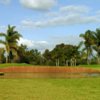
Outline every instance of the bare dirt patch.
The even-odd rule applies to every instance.
[[[26,67],[22,66],[24,67],[18,67],[14,66],[12,67],[2,68],[1,67],[0,72],[2,72],[5,74],[2,76],[0,76],[0,78],[74,78],[87,77],[94,76],[98,76],[100,75],[100,71],[98,70],[93,69],[89,68],[75,67],[38,67],[40,66],[34,67],[35,66],[31,67]]]

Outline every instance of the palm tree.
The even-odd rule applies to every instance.
[[[83,40],[82,42],[84,45],[83,51],[86,51],[87,55],[86,60],[87,58],[87,64],[91,63],[90,62],[89,59],[92,54],[93,50],[93,47],[92,46],[94,42],[93,39],[93,31],[89,30],[88,30],[84,33],[86,34],[80,34],[80,37],[84,39]]]
[[[94,50],[97,52],[97,56],[98,64],[100,64],[100,29],[96,29],[96,32],[94,32]]]
[[[8,25],[8,28],[6,33],[0,33],[0,36],[6,38],[4,40],[0,40],[0,43],[4,45],[5,45],[6,53],[6,63],[8,63],[9,62],[11,57],[9,57],[13,55],[11,55],[13,50],[15,50],[16,51],[18,47],[18,43],[17,45],[19,38],[22,36],[18,33],[19,32],[15,30],[15,26],[12,26]]]

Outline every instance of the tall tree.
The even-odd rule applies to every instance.
[[[5,62],[5,58],[4,54],[5,52],[4,48],[0,48],[0,63],[1,63]]]
[[[97,53],[97,56],[98,64],[100,64],[100,29],[96,29],[96,32],[94,32],[94,48]]]
[[[76,46],[64,44],[63,43],[61,44],[56,45],[54,49],[50,51],[48,50],[45,51],[43,55],[50,66],[51,65],[55,65],[56,63],[57,66],[61,65],[59,66],[64,66],[69,64],[71,59],[73,58],[77,59],[79,55],[78,47]]]
[[[25,63],[29,64],[40,65],[42,62],[41,54],[38,50],[34,49],[29,50],[26,45],[22,45],[21,43],[21,47],[20,45],[18,50],[19,62],[21,63]]]
[[[15,50],[16,51],[18,47],[18,41],[21,36],[18,32],[17,30],[16,32],[15,28],[17,27],[8,25],[8,28],[6,33],[0,33],[0,36],[5,38],[3,39],[5,40],[0,40],[0,43],[4,45],[5,45],[6,53],[6,63],[8,63],[12,57],[12,55],[11,55],[13,50]]]
[[[92,55],[93,51],[93,46],[92,46],[94,42],[93,38],[93,34],[94,32],[90,30],[87,30],[84,34],[80,34],[80,37],[83,38],[83,41],[82,41],[84,45],[84,47],[83,51],[86,51],[87,53],[87,64],[91,63],[90,62],[89,60],[91,55]]]

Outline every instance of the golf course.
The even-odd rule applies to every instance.
[[[100,0],[0,0],[0,59],[0,100],[100,100]]]
[[[78,77],[61,78],[57,77],[55,78],[50,77],[38,78],[26,78],[26,80],[24,76],[24,78],[0,78],[0,100],[67,100],[98,100],[98,99],[100,95],[100,76],[95,76],[91,77],[84,77],[86,78]],[[13,67],[17,68],[17,72],[19,71],[18,67],[21,68],[23,68],[24,65],[24,71],[25,73],[25,68],[29,69],[27,68],[31,68],[29,67],[33,68],[34,70],[34,66],[32,67],[32,65],[22,64],[1,64],[1,68],[0,69],[10,68],[10,72],[14,71],[16,69],[11,70],[12,67],[15,68]],[[86,72],[86,69],[92,70],[93,73],[95,68],[97,72],[98,71],[100,70],[100,66],[99,65],[87,65],[89,66],[84,66]],[[39,66],[35,66],[38,70],[42,68],[42,70],[40,71],[38,71],[38,73],[41,72],[45,72],[47,71],[48,71],[47,69],[44,71],[43,71],[43,67],[44,68],[48,68],[48,67]],[[80,74],[82,71],[83,67],[82,67],[78,69],[80,69]],[[65,67],[58,67],[61,69],[65,69]],[[56,68],[56,72],[57,71],[57,67],[52,67],[55,68]],[[66,67],[67,69],[68,70],[70,67]],[[70,69],[71,74],[73,71]],[[73,68],[74,70],[76,69],[72,67],[70,68]],[[37,70],[35,68],[35,73],[36,71]],[[50,69],[49,69],[49,74],[50,73]],[[79,67],[78,65],[76,68]],[[20,73],[23,72],[22,70]],[[91,68],[89,67],[91,66]],[[55,71],[54,69],[53,71]],[[32,70],[31,72],[33,72]],[[14,65],[16,66],[13,66]],[[27,75],[27,72],[26,73]]]

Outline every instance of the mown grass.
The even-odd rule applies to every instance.
[[[100,65],[80,65],[81,67],[92,68],[96,69],[100,69]]]
[[[3,63],[5,64],[0,64],[0,68],[8,67],[17,66],[17,67],[20,66],[18,67],[23,66],[32,66],[34,65],[23,63]]]
[[[3,63],[5,64],[0,64],[0,67],[5,67],[18,66],[16,67],[21,66],[34,66],[34,65],[23,63]],[[76,67],[80,67],[81,66],[81,67],[94,68],[100,68],[100,65],[99,65],[80,65]],[[67,67],[66,65],[65,67]],[[46,67],[46,66],[45,65],[45,67]],[[63,66],[62,65],[62,67],[63,67]],[[70,67],[70,66],[69,65],[69,67]]]
[[[82,78],[78,79],[0,79],[0,100],[99,100],[100,96],[100,78]]]
[[[83,78],[73,79],[75,78],[67,79],[49,79],[51,78],[43,79],[0,79],[0,100],[99,100],[100,96],[100,78],[96,78],[97,77],[93,78]],[[34,65],[22,64],[18,64],[15,63],[11,64],[0,64],[0,67],[20,66],[32,66]],[[98,65],[84,65],[81,67],[92,68],[100,69],[100,66]]]

